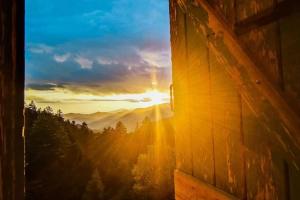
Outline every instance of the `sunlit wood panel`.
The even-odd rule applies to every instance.
[[[223,191],[216,188],[211,185],[197,179],[191,176],[186,174],[179,171],[175,171],[175,175],[174,176],[175,182],[176,200],[238,200],[235,197]]]
[[[174,96],[175,117],[176,143],[176,157],[177,155],[176,164],[177,168],[187,173],[192,174],[193,169],[192,164],[191,136],[190,123],[190,119],[188,107],[189,107],[188,92],[188,77],[186,55],[187,57],[186,46],[186,39],[185,35],[186,27],[186,18],[185,14],[181,8],[179,7],[177,3],[174,2],[170,4],[171,10],[171,15],[174,21],[171,20],[171,29],[172,51],[173,78]]]
[[[216,183],[216,186],[238,197],[242,198],[244,195],[244,174],[243,165],[244,159],[242,149],[243,140],[241,130],[241,114],[240,97],[234,83],[224,69],[224,63],[220,62],[212,50],[210,53],[211,82],[212,88],[212,103],[213,127],[215,143]]]
[[[187,22],[187,34],[188,68],[186,69],[188,72],[189,102],[190,122],[192,138],[192,146],[191,146],[193,158],[193,164],[194,176],[211,184],[214,184],[214,161],[212,129],[211,112],[211,106],[210,102],[211,98],[210,91],[210,82],[208,61],[207,48],[207,37],[195,27],[189,15]],[[194,11],[188,10],[189,13]]]
[[[179,38],[186,38],[186,57],[187,63],[180,73],[185,75],[186,84],[180,83],[185,86],[187,96],[182,104],[177,103],[174,110],[187,109],[188,119],[181,118],[175,126],[181,126],[180,122],[186,120],[189,124],[190,138],[175,138],[177,139],[188,140],[190,150],[182,149],[184,145],[176,148],[182,158],[187,150],[192,159],[192,176],[214,187],[241,199],[297,199],[298,194],[295,188],[296,179],[299,175],[299,138],[297,134],[299,127],[297,122],[299,118],[296,111],[283,96],[283,81],[281,63],[280,28],[278,23],[267,22],[263,25],[252,27],[246,27],[242,35],[234,35],[230,21],[224,19],[220,14],[225,4],[230,4],[234,1],[209,1],[197,0],[193,1],[179,1],[185,13],[185,24],[186,30]],[[236,7],[247,18],[269,8],[275,2],[266,0],[261,2],[255,1],[251,5],[247,2],[239,1],[234,2],[245,7]],[[189,192],[194,193],[195,187],[187,184],[180,184],[181,179],[175,179],[176,193],[176,199],[190,199]],[[254,12],[247,13],[250,5],[259,8]],[[183,144],[188,141],[176,141],[177,144]],[[173,69],[177,70],[177,64],[173,62]],[[203,192],[203,189],[199,188],[199,193]],[[184,79],[174,79],[174,86],[177,80]]]

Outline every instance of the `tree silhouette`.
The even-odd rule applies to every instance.
[[[115,132],[121,134],[126,134],[127,133],[127,129],[125,125],[120,121],[116,124]]]
[[[37,109],[36,105],[35,105],[34,101],[31,101],[29,105],[28,106],[29,109],[33,111],[36,111]]]
[[[92,167],[86,156],[83,155],[83,149],[85,149],[83,142],[89,136],[79,127],[71,125],[70,123],[57,115],[52,113],[52,109],[49,107],[41,112],[39,108],[38,112],[33,104],[32,104],[25,107],[25,114],[26,154],[25,158],[26,162],[25,168],[26,174],[26,200],[43,199],[43,200],[62,199],[69,200],[80,199],[85,189],[91,173]],[[57,176],[59,176],[59,181],[57,181]]]
[[[85,192],[83,195],[82,200],[100,200],[104,199],[104,186],[102,181],[99,175],[99,173],[97,169],[95,169],[92,175],[92,176],[87,184]]]
[[[104,134],[111,134],[115,132],[115,131],[110,125],[109,127],[105,127],[102,132]]]
[[[88,126],[86,122],[82,122],[82,126],[81,124],[82,129],[88,129]]]
[[[49,106],[47,106],[44,110],[44,112],[49,114],[53,114],[53,109]]]
[[[174,154],[172,150],[168,145],[160,147],[163,154],[158,154],[157,151],[158,148],[157,145],[149,145],[146,153],[139,155],[137,162],[133,168],[132,173],[134,180],[133,190],[135,193],[137,199],[151,199],[162,200],[172,198],[173,194],[173,172],[175,165],[175,159]]]

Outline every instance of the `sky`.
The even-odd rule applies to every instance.
[[[168,0],[53,0],[49,1],[39,0],[26,0],[25,39],[26,39],[25,57],[26,69],[26,84],[25,94],[27,103],[33,100],[40,107],[51,106],[54,110],[61,109],[65,113],[90,113],[100,111],[110,111],[122,109],[131,109],[148,106],[169,101],[169,86],[171,82],[169,15]]]

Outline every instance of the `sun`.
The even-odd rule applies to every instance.
[[[145,98],[149,99],[149,104],[155,105],[164,103],[166,100],[166,94],[164,93],[162,93],[156,90],[150,90],[152,91],[145,92],[144,95]]]

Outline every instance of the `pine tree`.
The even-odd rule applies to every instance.
[[[102,134],[111,134],[115,132],[115,131],[110,125],[109,127],[105,127],[102,132]]]
[[[57,111],[57,115],[58,117],[62,117],[63,115],[63,113],[61,109],[58,109]]]
[[[28,106],[29,109],[33,111],[36,111],[37,109],[36,105],[35,105],[34,101],[31,101],[31,102]]]
[[[82,126],[81,124],[82,129],[88,129],[88,126],[86,122],[82,122]]]
[[[115,132],[116,130],[116,133],[122,134],[126,134],[127,133],[127,129],[125,125],[120,121],[116,124]]]
[[[85,192],[82,197],[82,200],[101,200],[103,199],[104,187],[103,183],[100,177],[99,173],[97,169],[95,169],[91,177],[91,178],[87,184]]]
[[[49,106],[47,106],[44,110],[44,112],[49,114],[53,114],[53,109]]]

